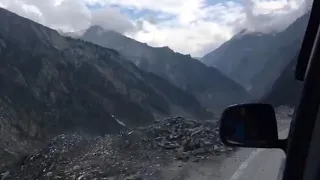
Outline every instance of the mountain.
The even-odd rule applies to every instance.
[[[252,33],[243,31],[236,35],[218,48],[205,56],[200,60],[208,66],[215,67],[247,89],[255,98],[260,98],[270,90],[273,84],[290,61],[297,54],[300,49],[309,17],[309,13],[298,19],[286,29],[282,32],[265,34],[261,33]]]
[[[303,82],[296,80],[294,75],[295,73],[295,69],[297,62],[297,56],[291,60],[287,66],[286,66],[281,74],[272,87],[270,92],[265,95],[262,99],[263,102],[271,104],[274,106],[287,105],[293,107],[291,106],[296,106],[300,99],[302,89],[303,85]]]
[[[204,119],[212,117],[211,113],[205,111],[195,97],[178,88],[160,77],[148,72],[142,71],[131,62],[127,60],[115,50],[107,49],[91,43],[62,36],[56,31],[0,8],[0,111],[0,162],[6,162],[2,159],[27,151],[34,146],[30,143],[42,143],[55,135],[72,131],[79,131],[92,134],[98,134],[115,133],[122,129],[124,124],[129,127],[147,124],[158,117],[177,115],[188,115],[193,118]]]
[[[133,62],[139,67],[147,72],[151,72],[167,80],[171,83],[191,94],[195,95],[197,98],[205,107],[216,110],[220,110],[231,104],[243,102],[251,99],[251,98],[247,91],[238,84],[224,75],[214,68],[205,66],[204,64],[188,55],[184,55],[177,53],[166,47],[151,47],[144,43],[139,42],[130,38],[115,32],[106,30],[98,26],[92,26],[83,34],[82,39],[96,44],[105,47],[117,50],[127,58]]]

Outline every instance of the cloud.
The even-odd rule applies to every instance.
[[[0,0],[5,8],[18,14],[50,27],[52,28],[66,30],[72,30],[79,29],[87,27],[89,23],[90,13],[88,9],[86,8],[85,4],[80,3],[76,0],[67,0],[63,1],[49,0]],[[29,7],[29,10],[24,7]],[[32,9],[34,11],[29,11]]]
[[[133,30],[134,26],[129,18],[120,13],[119,9],[115,8],[110,8],[106,7],[101,9],[91,10],[87,7],[87,4],[78,0],[0,0],[3,7],[18,14],[55,29],[66,31],[75,31],[87,28],[91,25],[99,25],[103,27],[123,33],[128,30],[128,31]]]
[[[112,0],[0,0],[0,6],[10,10],[18,14],[55,29],[66,31],[77,31],[87,28],[91,25],[97,25],[122,33],[139,41],[147,43],[152,46],[168,46],[175,51],[185,54],[189,54],[199,57],[211,51],[240,31],[244,29],[262,32],[280,31],[284,29],[296,19],[306,12],[312,1],[306,0],[245,0],[241,2],[234,0],[225,1],[219,0]]]
[[[204,0],[177,0],[173,1],[169,0],[142,0],[138,1],[132,0],[101,0],[99,4],[106,5],[116,5],[120,7],[137,9],[141,10],[145,9],[172,16],[172,18],[164,21],[155,21],[158,23],[151,23],[146,16],[139,19],[138,22],[139,31],[129,36],[139,41],[145,42],[153,46],[168,46],[174,50],[184,54],[190,54],[194,56],[201,56],[213,50],[237,33],[244,29],[251,31],[268,33],[275,31],[282,31],[292,23],[296,19],[306,12],[305,4],[311,1],[295,0],[246,0],[241,3],[234,1],[222,1],[219,3],[211,4]]]
[[[219,24],[214,22],[207,21],[202,19],[203,20],[196,20],[190,23],[186,23],[175,20],[160,22],[156,24],[152,24],[145,20],[145,21],[142,20],[143,27],[143,31],[140,31],[131,36],[139,41],[146,42],[153,46],[168,46],[174,50],[181,53],[186,54],[191,54],[194,56],[200,56],[206,52],[215,48],[227,39],[231,38],[233,34],[233,30],[232,26],[228,26],[228,22],[223,23]],[[210,49],[208,48],[204,51],[206,46],[210,46]]]
[[[123,34],[123,33],[128,32],[135,31],[135,26],[133,22],[126,16],[122,14],[118,8],[110,8],[106,7],[101,9],[93,10],[91,16],[91,25],[98,25],[106,29],[116,31]]]
[[[277,0],[267,1],[258,1],[245,0],[244,7],[243,5],[246,19],[244,26],[247,29],[253,31],[263,32],[267,33],[273,31],[281,31],[288,27],[291,23],[299,17],[303,15],[309,8],[308,7],[311,1],[302,1],[298,0],[294,1],[287,1],[283,0],[281,1]]]

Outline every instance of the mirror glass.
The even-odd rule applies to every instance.
[[[276,143],[278,139],[277,124],[274,110],[272,106],[268,104],[244,104],[240,105],[236,105],[228,107],[223,113],[221,118],[220,125],[220,133],[221,139],[225,144],[230,145],[246,147],[271,147]]]

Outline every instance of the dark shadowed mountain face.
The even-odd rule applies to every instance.
[[[293,59],[300,49],[307,24],[309,18],[309,14],[306,14],[298,19],[284,31],[282,32],[270,34],[254,33],[247,33],[244,31],[238,34],[215,50],[205,56],[201,59],[206,65],[215,67],[228,76],[239,83],[244,87],[256,98],[260,98],[269,91],[273,84],[287,65],[291,59]]]
[[[205,111],[194,97],[177,88],[165,80],[153,74],[142,71],[131,62],[126,60],[116,51],[98,46],[90,43],[61,36],[55,31],[5,10],[0,8],[0,109],[0,144],[6,146],[6,152],[16,152],[25,148],[21,139],[45,140],[57,134],[75,130],[83,131],[95,134],[101,134],[117,132],[123,127],[119,120],[130,126],[147,124],[158,116],[181,115],[187,114],[198,119],[212,117],[212,114]]]
[[[114,49],[118,51],[128,59],[135,63],[139,67],[144,70],[154,73],[167,80],[171,83],[191,94],[195,95],[200,102],[206,107],[216,109],[221,109],[228,105],[245,101],[251,99],[250,95],[246,91],[245,89],[215,69],[207,67],[197,60],[188,55],[184,55],[174,52],[167,47],[155,48],[149,46],[112,31],[107,31],[98,26],[94,26],[90,28],[83,34],[82,39],[105,47]]]
[[[294,73],[297,61],[297,57],[296,57],[290,61],[272,87],[271,91],[264,96],[262,100],[263,102],[272,104],[272,105],[276,106],[285,105],[292,106],[296,106],[299,101],[302,88],[303,82],[296,80],[295,81]]]

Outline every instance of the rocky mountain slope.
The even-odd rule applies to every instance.
[[[141,43],[132,39],[115,32],[105,30],[98,26],[92,26],[83,34],[82,39],[86,41],[92,42],[101,46],[114,49],[118,51],[128,59],[135,63],[137,66],[146,71],[154,73],[167,80],[178,87],[196,96],[199,101],[205,106],[219,111],[228,105],[245,101],[251,99],[250,95],[246,91],[246,90],[236,83],[228,78],[217,70],[211,67],[207,67],[202,63],[188,55],[184,55],[177,53],[166,47],[161,47],[157,48],[151,47],[144,43]]]
[[[297,54],[300,49],[309,17],[309,13],[297,19],[292,25],[282,32],[266,34],[258,33],[252,33],[244,31],[238,34],[215,50],[205,56],[201,59],[206,65],[215,67],[228,76],[239,83],[244,87],[256,98],[261,98],[264,94],[268,93],[270,89],[283,70],[294,56]]]
[[[302,89],[303,82],[296,80],[294,76],[296,64],[297,62],[297,57],[294,57],[284,69],[283,71],[272,87],[270,92],[265,95],[262,99],[263,102],[269,103],[275,106],[286,105],[293,107],[291,106],[296,106],[300,99],[300,97]]]
[[[212,114],[205,111],[194,97],[176,87],[160,77],[143,71],[138,68],[131,62],[127,60],[116,51],[98,46],[87,42],[61,36],[58,32],[19,16],[4,9],[0,9],[0,87],[0,143],[1,149],[0,158],[6,158],[10,155],[14,156],[28,151],[30,147],[37,147],[31,143],[42,143],[55,135],[66,132],[77,131],[93,134],[115,133],[122,129],[124,125],[133,126],[147,124],[158,117],[174,115],[187,115],[199,119],[212,117]]]
[[[176,117],[157,121],[147,127],[134,129],[125,131],[118,135],[107,135],[103,137],[94,137],[77,133],[60,135],[52,139],[48,145],[32,154],[28,155],[24,159],[12,166],[6,167],[1,173],[5,180],[24,179],[58,179],[65,180],[84,179],[88,180],[93,179],[136,180],[141,179],[158,180],[175,179],[179,179],[179,172],[184,164],[189,165],[193,162],[200,166],[200,162],[208,161],[218,155],[224,153],[231,153],[234,149],[229,147],[225,147],[219,139],[217,123],[210,121],[197,121],[181,118],[183,117]],[[172,173],[177,170],[177,176],[168,178],[168,174]],[[178,169],[174,170],[172,165],[180,164]],[[182,173],[185,177],[188,172]]]

